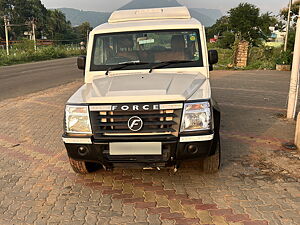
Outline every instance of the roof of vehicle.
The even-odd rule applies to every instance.
[[[137,31],[141,30],[172,29],[192,29],[203,25],[199,21],[191,17],[190,13],[186,7],[170,7],[168,8],[142,9],[132,10],[122,10],[114,12],[109,19],[108,23],[105,23],[97,27],[93,31],[93,33],[107,33],[114,32]]]
[[[134,21],[148,20],[167,19],[190,19],[191,17],[190,13],[186,7],[170,7],[168,8],[156,8],[144,9],[126,10],[122,10],[113,12],[108,21],[110,24],[113,23],[125,22]]]

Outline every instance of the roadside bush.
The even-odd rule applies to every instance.
[[[40,56],[40,57],[57,58],[62,58],[67,57],[67,54],[65,50],[63,49],[51,46],[52,47],[43,48],[38,51],[38,53]]]
[[[231,49],[235,41],[235,35],[231,32],[224,32],[222,36],[221,38],[220,36],[220,38],[217,43],[216,43],[219,48],[227,49]]]
[[[283,54],[281,48],[278,48],[261,46],[259,47],[254,47],[250,48],[248,58],[248,66],[242,69],[275,69],[276,65],[279,61],[279,60],[286,61],[290,62],[291,58],[286,59],[287,56]],[[211,44],[208,44],[208,49],[214,49],[218,51],[219,55],[219,60],[218,64],[213,67],[216,69],[237,69],[233,67],[234,57],[234,50],[233,48],[229,49],[225,49],[219,48],[217,43],[212,43],[214,44],[209,43]],[[292,57],[291,53],[288,57]]]
[[[227,66],[233,63],[234,55],[234,51],[231,49],[225,49],[219,48],[215,50],[219,51],[218,52],[219,56],[219,61],[217,65],[215,66],[217,70],[218,69],[225,69],[229,67]]]
[[[28,51],[33,52],[34,50],[34,42],[31,40],[25,39],[21,41],[14,45],[14,49],[16,49],[18,51]]]
[[[287,52],[282,51],[276,58],[275,61],[276,64],[281,65],[291,65],[292,63],[292,57],[293,59],[292,53],[291,51],[287,51]]]
[[[56,46],[38,47],[37,51],[34,51],[33,43],[25,42],[27,43],[15,45],[13,49],[9,52],[11,53],[8,57],[5,50],[0,50],[0,66],[18,64],[36,61],[47,60],[59,58],[71,57],[72,56],[77,56],[81,54],[81,52],[79,48],[73,48],[62,46]]]
[[[14,47],[11,51],[11,55],[7,57],[5,49],[0,49],[0,66],[17,64],[30,62],[37,61],[68,57],[81,55],[82,51],[78,48],[75,48],[63,46],[58,46],[38,47],[37,52],[34,51],[33,42],[30,41],[28,42],[16,45]],[[245,69],[275,69],[276,64],[291,64],[292,60],[292,55],[290,50],[288,53],[284,53],[281,48],[279,48],[260,46],[262,47],[252,47],[249,52],[248,65]],[[234,48],[220,48],[219,43],[208,43],[208,49],[214,49],[218,51],[219,56],[219,60],[218,64],[213,67],[216,69],[236,69],[232,66],[234,59]]]
[[[279,48],[261,46],[259,47],[254,47],[250,48],[248,60],[248,66],[244,69],[275,69],[276,63],[276,59],[280,52],[280,48]]]
[[[214,65],[214,68],[217,69],[227,69],[229,64],[232,64],[233,62],[234,56],[234,52],[232,48],[227,49],[221,48],[219,47],[218,43],[208,43],[208,50],[212,50],[213,49],[218,51],[219,59],[219,60],[218,64]]]

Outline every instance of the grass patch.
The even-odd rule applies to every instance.
[[[8,56],[6,55],[6,51],[4,50],[0,50],[0,66],[4,66],[32,62],[47,60],[53,59],[64,58],[73,56],[77,56],[81,54],[82,54],[81,50],[77,48],[64,46],[56,46],[40,47],[35,51],[31,48],[25,48],[19,47],[18,49],[16,45],[15,49],[10,50],[10,55]]]
[[[224,49],[220,48],[215,44],[208,44],[208,49],[214,49],[218,51],[219,55],[219,62],[213,67],[216,69],[239,69],[243,70],[268,69],[270,70],[275,69],[276,65],[276,61],[278,61],[278,58],[283,54],[281,48],[276,48],[268,46],[254,47],[253,47],[249,49],[248,61],[248,66],[244,68],[239,68],[228,66],[229,65],[233,65],[234,61],[234,49]]]
[[[33,47],[33,43],[29,41],[25,41],[21,44],[15,45],[13,49],[10,50],[10,56],[7,56],[5,49],[0,49],[0,66],[19,64],[47,60],[76,56],[84,54],[78,47],[66,46],[55,46],[39,47],[35,52]],[[283,55],[281,48],[276,48],[268,46],[254,47],[250,48],[249,53],[248,62],[248,66],[244,68],[240,68],[232,67],[234,60],[234,49],[227,49],[219,48],[218,45],[209,43],[208,45],[208,49],[214,49],[218,51],[219,55],[219,62],[213,67],[218,70],[225,69],[240,69],[244,70],[263,69],[275,69],[277,60]]]

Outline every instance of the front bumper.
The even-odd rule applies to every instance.
[[[122,164],[135,164],[144,167],[164,167],[176,165],[181,161],[191,159],[202,158],[212,154],[214,154],[214,134],[206,134],[204,135],[184,136],[176,138],[154,137],[149,138],[141,137],[139,139],[129,140],[125,138],[116,138],[112,140],[95,140],[91,137],[87,138],[70,137],[66,135],[63,136],[63,140],[68,153],[68,156],[76,160],[95,162],[100,163],[108,167],[113,167]],[[119,155],[121,156],[110,155],[109,142],[162,142],[162,155]]]

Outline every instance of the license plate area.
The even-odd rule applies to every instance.
[[[123,155],[162,155],[162,143],[160,142],[117,142],[113,143],[109,143],[109,154],[112,155],[118,156]]]

